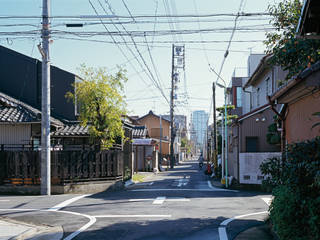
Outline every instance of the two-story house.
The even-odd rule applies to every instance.
[[[263,160],[267,158],[280,155],[280,142],[276,142],[272,144],[267,140],[267,136],[270,126],[275,123],[274,118],[276,114],[273,110],[280,110],[280,106],[273,106],[268,99],[278,88],[279,82],[285,78],[286,74],[280,67],[268,65],[269,55],[262,57],[260,61],[256,61],[250,64],[250,56],[248,64],[248,78],[233,78],[230,95],[231,103],[237,107],[233,111],[234,114],[242,113],[238,117],[231,125],[229,129],[228,140],[228,172],[239,180],[240,183],[249,184],[260,184],[263,178],[260,172],[259,167]],[[254,71],[252,65],[257,65]],[[242,84],[242,90],[238,87]],[[240,98],[239,94],[243,95]]]

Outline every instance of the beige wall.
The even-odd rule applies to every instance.
[[[149,134],[151,138],[159,139],[160,137],[160,120],[158,117],[151,115],[149,115],[144,118],[140,120],[139,121],[141,125],[145,125],[147,127]],[[162,119],[163,138],[166,138],[169,142],[170,140],[170,122],[167,121]],[[163,142],[162,145],[162,154],[169,154],[170,150],[170,144],[167,142]]]
[[[159,118],[155,116],[150,115],[140,120],[141,125],[145,125],[147,127],[149,134],[153,134],[151,133],[155,134],[150,136],[155,138],[159,137],[159,134],[160,122]],[[170,137],[170,124],[169,122],[162,119],[163,137],[167,136]]]
[[[313,113],[320,111],[320,91],[317,91],[312,95],[302,98],[296,102],[289,105],[288,116],[287,114],[285,125],[286,123],[286,139],[290,145],[291,143],[303,141],[314,138],[320,135],[320,126],[316,127],[312,129],[312,125],[318,122],[320,122],[320,118],[316,116],[312,116]]]

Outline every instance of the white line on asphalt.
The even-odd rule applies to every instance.
[[[96,222],[96,218],[88,215],[75,212],[67,211],[53,211],[59,213],[63,213],[75,215],[84,217],[89,219],[89,222],[80,228],[76,231],[67,236],[64,240],[70,240],[72,239],[82,232],[88,228]],[[45,210],[41,209],[26,209],[18,208],[15,208],[11,209],[0,209],[0,211],[7,211],[16,212],[31,211],[50,212],[52,212],[52,210],[48,209]]]
[[[0,200],[0,202],[9,202],[11,200]]]
[[[177,187],[181,187],[183,183],[183,179],[179,179],[179,183],[178,183]]]
[[[188,189],[180,188],[176,188],[174,189],[136,189],[130,190],[128,191],[141,192],[148,192],[165,191],[188,191],[205,192],[220,192],[218,191],[225,192],[238,192],[235,190],[230,190],[217,188],[211,189]]]
[[[153,199],[129,199],[129,202],[140,202],[149,201],[153,201]]]
[[[185,202],[190,201],[190,199],[184,198],[168,198],[164,201],[169,202],[167,201],[174,202]]]
[[[170,218],[173,216],[171,215],[98,215],[93,217],[97,218]]]
[[[273,198],[269,197],[267,198],[262,198],[262,199],[269,207],[271,205],[272,199]]]
[[[226,229],[227,225],[231,222],[236,219],[238,219],[250,216],[264,214],[269,213],[266,211],[262,211],[264,212],[259,212],[247,214],[236,216],[235,217],[224,220],[220,225],[218,231],[219,229],[219,239],[222,240],[228,240]]]
[[[238,192],[240,191],[236,190],[223,189],[212,186],[211,182],[209,179],[207,182],[210,189],[216,190],[219,191],[225,191],[234,192]]]
[[[65,201],[47,210],[52,211],[57,211],[76,201],[80,199],[91,195],[92,194],[86,194],[88,195],[83,195],[72,198]]]
[[[157,197],[153,202],[153,204],[159,205],[163,204],[163,203],[166,199],[166,197]]]
[[[96,222],[96,218],[93,216],[88,215],[75,212],[65,211],[56,211],[58,212],[70,214],[81,216],[88,218],[90,221],[74,232],[67,236],[64,240],[70,240],[77,236],[78,235],[82,232],[89,228],[91,226]]]

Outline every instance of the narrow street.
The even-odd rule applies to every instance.
[[[67,195],[15,197],[11,196],[2,196],[0,200],[1,211],[0,216],[36,224],[45,224],[53,226],[62,226],[64,231],[64,239],[130,239],[157,240],[176,239],[180,240],[211,239],[233,239],[238,233],[251,226],[261,223],[266,216],[268,206],[266,202],[270,195],[264,195],[260,193],[226,190],[212,186],[208,178],[203,172],[204,168],[199,171],[197,161],[187,161],[171,170],[148,176],[145,182],[133,185],[125,190],[114,192],[104,192],[92,195]]]

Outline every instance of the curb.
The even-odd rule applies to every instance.
[[[8,218],[0,218],[3,221],[11,223],[17,225],[29,227],[30,229],[23,232],[16,236],[10,238],[10,240],[26,240],[24,239],[33,240],[59,240],[63,238],[63,228],[60,226],[54,226],[56,227],[45,225],[36,225],[19,221]]]
[[[53,227],[49,226],[35,226],[35,227],[17,236],[10,239],[11,240],[21,240],[25,239],[32,240],[58,240],[62,239],[63,235],[63,228],[60,226]]]

